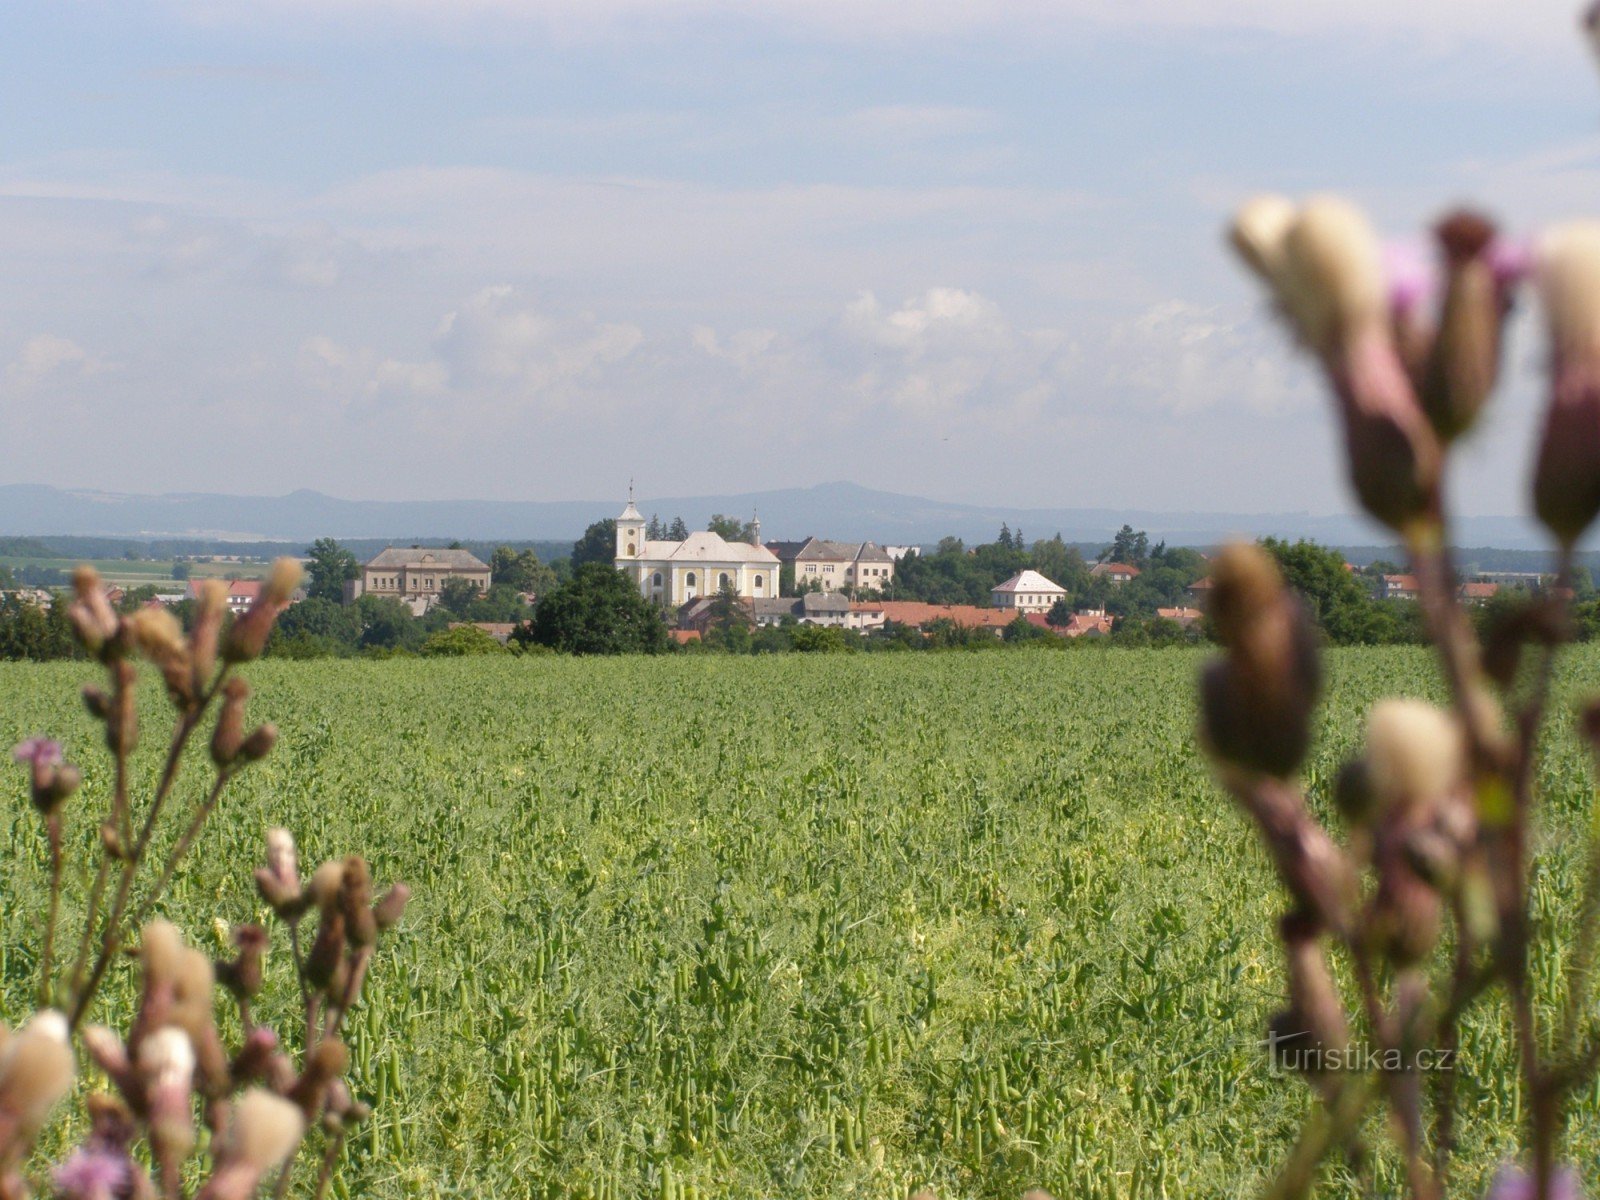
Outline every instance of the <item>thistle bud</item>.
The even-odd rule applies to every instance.
[[[267,865],[254,871],[258,888],[263,898],[280,918],[291,921],[297,920],[304,910],[305,906],[294,841],[288,830],[274,827],[267,832]]]
[[[127,1094],[133,1090],[132,1062],[120,1037],[108,1027],[92,1024],[84,1029],[82,1035],[85,1048],[95,1065],[107,1075],[120,1090]]]
[[[1387,306],[1379,243],[1364,215],[1354,206],[1336,196],[1313,197],[1303,205],[1283,236],[1283,267],[1279,276],[1280,298],[1308,345],[1325,356],[1341,344],[1384,326]]]
[[[1275,562],[1257,547],[1235,544],[1224,549],[1215,566],[1211,613],[1213,624],[1229,653],[1208,667],[1202,678],[1202,733],[1209,750],[1218,759],[1251,770],[1281,777],[1294,773],[1310,744],[1310,719],[1320,684],[1320,671],[1312,629],[1301,604],[1285,590]]]
[[[263,1175],[286,1162],[299,1146],[305,1131],[305,1119],[299,1108],[291,1102],[259,1087],[252,1087],[233,1101],[223,1128],[214,1144],[213,1155],[216,1165],[212,1177],[197,1195],[197,1200],[244,1200],[253,1195]]]
[[[279,1053],[279,1044],[277,1036],[273,1030],[264,1026],[257,1026],[246,1036],[240,1049],[230,1065],[230,1075],[237,1086],[265,1080],[270,1077],[272,1059]]]
[[[75,599],[68,607],[68,617],[81,644],[91,653],[104,658],[115,652],[120,623],[104,592],[100,577],[93,567],[82,565],[73,572]]]
[[[267,932],[258,924],[245,924],[234,929],[233,939],[239,953],[233,961],[216,965],[217,979],[235,995],[244,998],[252,998],[259,994],[263,981],[263,962],[268,940]]]
[[[1279,287],[1284,273],[1285,252],[1284,247],[1288,230],[1295,220],[1296,212],[1292,201],[1280,195],[1268,194],[1252,198],[1239,208],[1229,232],[1229,240],[1242,259],[1275,293]]]
[[[402,917],[411,895],[411,890],[405,883],[396,883],[391,887],[372,909],[378,931],[386,930],[397,924]]]
[[[145,1038],[139,1048],[139,1072],[143,1085],[152,1148],[167,1194],[177,1194],[182,1164],[193,1149],[196,1140],[191,1111],[195,1058],[188,1036],[180,1029],[168,1025]]]
[[[280,610],[288,605],[303,576],[303,568],[297,560],[287,557],[279,557],[272,565],[262,595],[264,602]]]
[[[1534,476],[1535,509],[1539,518],[1566,546],[1574,543],[1600,512],[1600,223],[1584,221],[1550,231],[1539,249],[1537,272],[1551,343],[1552,390]]]
[[[208,579],[199,585],[189,642],[193,673],[193,686],[196,694],[203,692],[209,682],[215,667],[222,625],[227,609],[227,586],[222,580]]]
[[[377,928],[372,906],[370,873],[364,858],[352,855],[345,861],[338,901],[340,912],[344,919],[347,939],[352,947],[369,946],[376,940]]]
[[[136,747],[138,739],[138,720],[134,692],[136,673],[132,665],[120,657],[110,664],[114,685],[110,700],[110,707],[106,720],[106,740],[108,749],[115,755],[131,754]]]
[[[0,1126],[8,1126],[19,1134],[24,1145],[29,1145],[43,1126],[50,1112],[71,1088],[74,1072],[73,1054],[69,1045],[67,1019],[53,1009],[38,1012],[9,1042],[0,1056]]]
[[[1490,254],[1495,231],[1491,223],[1475,213],[1460,211],[1447,217],[1434,230],[1446,263],[1447,279],[1440,323],[1419,389],[1419,399],[1437,435],[1448,443],[1471,427],[1494,386],[1499,368],[1501,330],[1507,306]]]
[[[277,738],[277,727],[270,722],[256,728],[240,743],[238,751],[238,760],[245,763],[258,761],[268,755],[275,745]]]
[[[340,860],[329,860],[318,867],[311,877],[308,889],[314,903],[322,912],[328,912],[335,906],[344,881],[345,863]]]
[[[236,677],[227,680],[223,687],[223,697],[210,745],[210,752],[214,763],[220,768],[230,767],[239,756],[244,738],[243,725],[245,704],[250,694],[249,685]]]
[[[314,987],[326,990],[331,987],[342,964],[346,938],[343,917],[335,908],[325,908],[315,937],[305,959],[304,972],[307,981]]]
[[[328,1086],[348,1068],[349,1054],[345,1046],[335,1038],[322,1039],[308,1054],[305,1068],[288,1097],[298,1105],[308,1121],[315,1118],[321,1107]]]
[[[1381,811],[1406,812],[1437,801],[1464,786],[1467,770],[1464,736],[1458,723],[1442,710],[1419,700],[1391,699],[1376,704],[1369,715],[1367,727],[1367,758],[1374,797]]]

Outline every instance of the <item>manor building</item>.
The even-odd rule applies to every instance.
[[[453,578],[466,579],[482,594],[487,592],[491,582],[489,566],[465,549],[414,547],[407,548],[386,548],[362,567],[359,578],[345,583],[345,600],[347,604],[364,594],[395,598],[405,602],[419,617],[437,602],[446,581]]]
[[[646,522],[630,497],[626,508],[616,521],[616,567],[633,580],[643,596],[665,607],[677,608],[698,597],[715,596],[728,586],[738,597],[752,599],[778,596],[779,558],[759,543],[759,521],[755,521],[754,544],[728,541],[712,531],[696,531],[682,541],[646,539]]]

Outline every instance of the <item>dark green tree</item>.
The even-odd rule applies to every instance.
[[[666,627],[654,608],[624,575],[607,563],[590,562],[578,568],[571,579],[540,600],[524,638],[532,643],[575,654],[659,653],[668,643]]]
[[[689,531],[683,518],[679,516],[674,518],[668,532],[666,540],[678,542],[687,540]]]
[[[589,524],[584,534],[574,545],[571,557],[571,568],[575,573],[588,564],[602,564],[611,569],[616,559],[616,521],[612,517]]]
[[[353,554],[334,538],[322,538],[316,540],[307,550],[307,598],[321,598],[338,603],[343,601],[344,584],[359,577],[361,567]]]
[[[478,587],[468,579],[457,576],[446,577],[440,589],[439,603],[444,609],[457,618],[465,619],[474,604],[479,598]]]

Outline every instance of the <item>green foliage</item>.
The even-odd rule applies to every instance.
[[[712,516],[707,525],[708,530],[721,536],[726,542],[752,542],[754,538],[754,523],[745,521],[719,513]]]
[[[458,576],[449,576],[441,583],[438,603],[445,611],[458,618],[465,618],[480,595],[477,585],[468,579]]]
[[[789,630],[790,649],[800,653],[844,653],[860,648],[860,638],[837,627],[827,627],[811,624],[797,624]]]
[[[421,645],[419,653],[426,657],[458,657],[506,654],[506,648],[489,633],[470,624],[438,631],[430,635]]]
[[[27,601],[14,594],[0,595],[0,660],[22,660],[45,661],[75,657],[76,651],[70,625],[66,617],[67,599],[57,595],[47,607]]]
[[[333,538],[319,538],[307,549],[307,596],[337,602],[342,602],[344,584],[360,577],[360,566],[354,554]]]
[[[490,563],[492,587],[507,586],[515,592],[541,595],[556,584],[555,571],[541,563],[533,549],[518,551],[508,546],[500,546],[491,554]]]
[[[1415,601],[1376,601],[1369,580],[1346,569],[1342,553],[1303,539],[1293,543],[1269,537],[1260,543],[1276,559],[1288,583],[1306,600],[1317,623],[1331,642],[1338,645],[1369,645],[1422,642],[1421,614]]]
[[[578,655],[658,653],[667,647],[666,628],[655,609],[623,574],[607,563],[590,563],[578,569],[572,578],[540,600],[523,640]]]
[[[614,518],[607,518],[589,525],[580,539],[574,544],[570,560],[571,569],[575,574],[588,564],[603,564],[609,567],[616,562],[616,522]]]
[[[756,1197],[901,1200],[926,1185],[940,1197],[1015,1200],[1027,1186],[1089,1200],[1259,1195],[1310,1107],[1298,1084],[1269,1070],[1258,1042],[1283,987],[1274,931],[1282,896],[1245,820],[1210,781],[1195,745],[1191,687],[1199,652],[1126,652],[593,659],[265,662],[251,668],[254,716],[279,724],[279,750],[235,783],[162,910],[185,929],[260,912],[250,876],[267,826],[293,828],[308,866],[360,844],[379,874],[417,887],[401,936],[383,948],[350,1033],[353,1090],[377,1111],[352,1144],[335,1193],[370,1200],[434,1197]],[[1458,1078],[1472,1101],[1453,1189],[1478,1197],[1524,1116],[1508,1022],[1495,1010],[1475,1012],[1463,1029]],[[1442,695],[1429,654],[1419,649],[1335,650],[1309,778],[1319,810],[1373,700],[1386,694]],[[1543,777],[1549,816],[1538,842],[1533,911],[1554,930],[1569,928],[1593,798],[1586,752],[1566,722],[1551,725]],[[0,1007],[13,1016],[31,1007],[30,921],[44,892],[41,838],[18,772],[0,816],[8,902],[0,908]],[[48,729],[104,788],[99,731],[76,699],[83,663],[0,668],[0,746]],[[1592,1165],[1600,1154],[1600,1102],[1586,1091],[1573,1112],[1570,1160]],[[1560,711],[1600,674],[1600,649],[1580,648],[1563,664]],[[292,984],[275,969],[256,1009],[271,1024],[298,1008]],[[117,1025],[135,999],[132,969],[116,970],[102,1016]],[[1397,1195],[1396,1164],[1387,1149],[1374,1161],[1372,1195]],[[1356,1200],[1361,1182],[1334,1166],[1316,1195]],[[91,879],[72,878],[65,904],[77,912]],[[192,804],[203,780],[196,770],[172,800]],[[1551,982],[1532,1001],[1559,1012]],[[147,767],[162,753],[153,740],[137,752]]]

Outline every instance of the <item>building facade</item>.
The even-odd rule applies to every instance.
[[[647,540],[646,522],[631,500],[616,521],[616,567],[632,579],[643,596],[662,606],[677,608],[697,598],[717,595],[726,585],[740,598],[768,598],[778,595],[779,559],[763,545],[727,541],[711,531],[696,531],[683,541]],[[759,543],[759,521],[755,531]]]
[[[412,547],[408,548],[388,547],[362,566],[360,576],[345,585],[346,603],[366,594],[400,599],[419,616],[437,602],[446,581],[453,578],[465,579],[476,587],[480,594],[486,593],[491,583],[489,566],[468,551],[459,549]]]
[[[776,542],[769,546],[783,563],[793,564],[796,589],[820,586],[824,592],[836,592],[849,588],[855,591],[884,591],[892,580],[896,558],[887,549],[872,542],[838,542],[809,537],[802,542]]]
[[[992,607],[1023,613],[1048,613],[1057,601],[1067,596],[1067,590],[1033,569],[1025,569],[990,590]]]

